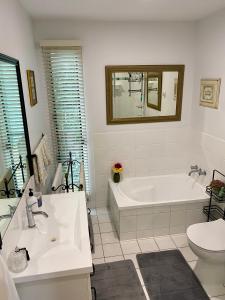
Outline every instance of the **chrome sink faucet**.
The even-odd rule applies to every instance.
[[[198,173],[199,176],[203,175],[206,176],[206,171],[201,169],[200,167],[199,169],[197,165],[192,166],[191,167],[190,166],[191,170],[188,174],[190,177],[192,173]]]
[[[36,225],[34,217],[34,215],[42,215],[47,218],[48,216],[48,214],[46,212],[42,211],[33,211],[32,209],[33,205],[37,204],[37,202],[33,202],[35,203],[29,204],[27,202],[26,207],[26,208],[28,223],[28,227],[31,228],[35,227]]]
[[[13,215],[16,209],[16,206],[7,205],[9,206],[9,210],[10,210],[9,214],[0,215],[0,221],[4,219],[11,218]]]

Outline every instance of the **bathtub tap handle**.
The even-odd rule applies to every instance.
[[[198,171],[199,176],[203,175],[206,176],[206,171],[201,169],[201,167]]]
[[[189,168],[191,168],[191,170],[198,170],[198,165],[193,165]]]

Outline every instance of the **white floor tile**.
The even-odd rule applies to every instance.
[[[103,252],[103,250],[102,245],[96,245],[95,248],[95,253],[92,254],[92,258],[94,259],[99,258],[103,258],[104,257]]]
[[[141,274],[140,269],[136,269],[138,276],[142,286],[144,286],[144,282]]]
[[[122,241],[120,242],[123,253],[124,254],[140,253],[141,251],[141,250],[137,242],[137,240],[132,240],[128,241]]]
[[[122,252],[120,245],[120,243],[115,243],[111,244],[103,244],[104,256],[106,257],[115,256],[119,256],[123,255]]]
[[[225,300],[225,295],[221,295],[223,296],[218,296],[210,298],[212,300]]]
[[[101,235],[99,234],[94,234],[94,241],[95,245],[97,245],[102,244]]]
[[[155,240],[160,250],[175,249],[176,247],[174,243],[170,237],[171,236],[162,236],[160,237],[155,237]]]
[[[125,260],[126,259],[129,259],[133,261],[135,268],[139,268],[139,266],[136,258],[136,254],[128,254],[124,255]]]
[[[142,252],[150,252],[159,251],[159,249],[154,239],[153,238],[149,238],[147,239],[138,239],[139,248],[140,247]]]
[[[98,222],[101,223],[106,223],[111,222],[111,219],[109,214],[108,213],[106,214],[102,214],[98,215]]]
[[[100,232],[103,233],[115,231],[114,227],[113,227],[112,223],[99,223]]]
[[[97,224],[98,224],[98,217],[96,215],[92,215],[91,217],[92,225]]]
[[[209,297],[214,297],[218,296],[225,295],[225,287],[221,284],[216,284],[212,285],[208,284],[203,284],[203,286]]]
[[[102,243],[104,244],[113,243],[117,243],[119,242],[118,237],[116,232],[108,232],[106,233],[101,233]]]
[[[93,230],[94,234],[96,234],[100,233],[99,224],[94,224],[93,226]]]
[[[93,259],[93,264],[96,264],[94,265],[105,263],[105,262],[104,258],[96,258],[98,259]]]
[[[187,247],[188,245],[188,243],[186,234],[174,234],[176,235],[171,235],[172,239],[178,248]]]
[[[105,214],[109,214],[107,213],[109,212],[107,207],[99,207],[101,208],[96,208],[97,215]]]
[[[197,260],[198,258],[193,252],[190,248],[191,247],[186,247],[182,248],[179,248],[179,249],[186,260],[188,262]]]
[[[114,256],[112,257],[106,257],[105,260],[106,264],[108,262],[112,262],[124,260],[124,257],[122,256]]]

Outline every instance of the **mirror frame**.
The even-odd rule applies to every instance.
[[[181,119],[182,103],[183,89],[184,75],[185,65],[106,65],[105,68],[106,92],[106,113],[107,125],[128,124],[140,123],[163,122],[180,121]],[[113,118],[113,99],[112,94],[113,96],[112,74],[116,72],[141,72],[160,73],[165,72],[178,72],[178,84],[177,88],[176,111],[176,115],[164,116],[141,117],[121,118]]]
[[[26,113],[24,98],[22,82],[19,60],[16,59],[6,55],[0,53],[0,60],[6,62],[15,66],[16,67],[16,71],[18,83],[18,87],[20,99],[21,109],[22,116],[24,128],[24,132],[26,144],[27,152],[27,161],[29,168],[29,175],[32,176],[33,174],[33,167],[32,160],[30,143],[28,127]]]

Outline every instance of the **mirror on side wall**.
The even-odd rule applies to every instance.
[[[31,154],[25,108],[20,71],[19,61],[15,59],[2,54],[0,54],[0,230],[1,236],[3,236],[17,207],[26,183],[30,175],[30,167],[31,165],[28,160]]]
[[[105,66],[106,76],[106,96],[107,118],[107,124],[139,123],[144,122],[154,122],[177,121],[181,120],[182,97],[183,91],[184,65],[157,65],[135,66],[130,65],[128,66]]]

